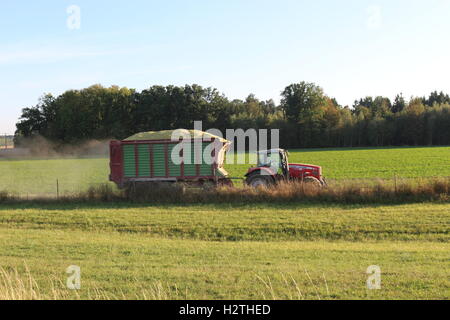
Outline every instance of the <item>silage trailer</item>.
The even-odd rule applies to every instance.
[[[224,167],[225,155],[231,143],[225,139],[197,130],[170,130],[166,131],[138,133],[124,140],[110,142],[110,165],[111,171],[110,180],[114,182],[122,189],[137,184],[172,183],[178,182],[201,185],[212,183],[219,185],[233,185]],[[180,143],[184,144],[179,156],[182,160],[180,164],[171,156],[175,149]],[[191,140],[182,140],[186,135],[190,136]],[[196,159],[195,154],[200,155]],[[212,152],[208,156],[208,151]],[[189,154],[184,153],[188,150]],[[175,136],[179,138],[172,139]]]

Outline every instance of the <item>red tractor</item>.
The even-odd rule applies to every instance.
[[[250,168],[246,176],[246,184],[254,188],[271,186],[281,181],[298,181],[322,187],[326,185],[326,181],[322,175],[322,168],[318,166],[299,164],[289,164],[288,159],[288,151],[281,149],[272,149],[258,152],[258,163],[257,167]]]

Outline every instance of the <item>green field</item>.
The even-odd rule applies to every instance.
[[[376,178],[391,179],[395,176],[402,178],[435,177],[450,176],[450,147],[423,147],[419,148],[393,148],[371,149],[352,149],[290,150],[290,163],[308,163],[322,166],[327,179],[371,179]],[[91,185],[108,182],[109,169],[108,159],[68,159],[46,160],[0,160],[0,190],[7,190],[24,195],[46,194],[51,195],[56,195],[56,180],[59,180],[60,189],[61,193],[83,191]],[[226,165],[227,169],[232,177],[243,177],[250,165]]]
[[[2,269],[8,272],[18,271],[18,276],[28,280],[28,274],[37,282],[39,297],[130,299],[403,299],[450,299],[450,204],[423,204],[392,206],[272,206],[268,205],[229,207],[216,207],[208,205],[156,207],[152,206],[76,205],[23,205],[5,205],[0,208],[0,259]],[[82,271],[82,289],[76,293],[63,289],[66,278],[65,270],[70,265],[79,265]],[[366,269],[372,265],[378,265],[382,271],[382,290],[368,290]],[[0,280],[0,296],[4,294]]]

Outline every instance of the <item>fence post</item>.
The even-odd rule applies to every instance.
[[[302,195],[306,194],[305,193],[304,180],[304,174],[302,173],[301,181],[302,191]]]
[[[397,174],[394,175],[395,189],[395,194],[399,193],[398,192],[397,178]]]

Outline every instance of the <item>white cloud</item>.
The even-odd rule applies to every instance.
[[[107,56],[117,56],[138,54],[142,54],[154,51],[154,46],[125,47],[125,48],[112,45],[99,45],[90,40],[88,44],[84,39],[77,38],[70,42],[60,39],[45,44],[39,43],[38,40],[32,41],[14,43],[7,45],[0,45],[0,65],[35,64],[51,63],[70,60]]]
[[[43,48],[26,48],[9,50],[1,49],[0,52],[0,65],[35,63],[46,63],[66,60],[70,60],[87,57],[102,56],[110,54],[110,52],[87,49],[70,48],[52,47],[45,47]]]

